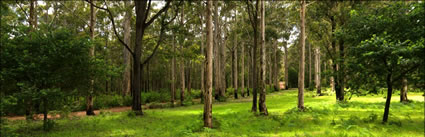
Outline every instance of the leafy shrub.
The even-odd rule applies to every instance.
[[[169,92],[163,91],[150,91],[148,92],[143,92],[141,98],[142,104],[144,104],[152,102],[167,102],[169,101],[171,97]],[[177,99],[180,98],[179,94],[177,94],[178,93],[180,92],[177,92],[176,94],[178,96],[175,96],[179,98],[175,98]]]

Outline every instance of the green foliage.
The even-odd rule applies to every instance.
[[[132,99],[131,96],[113,95],[100,95],[95,97],[93,104],[94,109],[101,109],[114,107],[125,106],[130,106],[132,102],[131,103]],[[81,107],[85,108],[84,105],[86,104],[82,104],[83,106]]]
[[[142,104],[144,104],[154,102],[169,102],[171,97],[169,92],[159,91],[150,91],[148,92],[142,92],[142,94],[141,98]],[[178,91],[177,93],[179,93]],[[187,98],[186,96],[185,98]]]

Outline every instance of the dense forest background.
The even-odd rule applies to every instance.
[[[425,3],[421,1],[275,1],[149,1],[32,1],[2,1],[0,5],[1,14],[0,87],[0,116],[19,116],[24,115],[29,119],[35,119],[34,114],[44,114],[44,129],[49,129],[48,113],[66,114],[76,111],[86,111],[86,115],[95,115],[94,110],[123,106],[131,106],[136,115],[143,115],[143,105],[148,105],[152,108],[161,108],[181,106],[188,106],[199,103],[205,103],[204,120],[211,115],[212,102],[225,102],[231,98],[235,99],[252,98],[251,111],[258,111],[263,115],[268,115],[266,104],[266,93],[294,88],[298,88],[298,109],[302,111],[309,108],[304,106],[304,92],[314,93],[314,96],[334,96],[336,101],[343,103],[357,97],[371,95],[385,95],[386,101],[382,121],[387,123],[390,108],[391,96],[400,96],[400,102],[409,103],[408,93],[423,93],[425,86],[425,47]],[[211,120],[203,124],[207,127],[212,127]]]

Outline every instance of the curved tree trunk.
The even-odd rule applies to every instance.
[[[388,118],[390,106],[392,94],[392,84],[393,86],[392,79],[392,74],[390,71],[388,75],[387,73],[387,78],[386,82],[387,86],[387,94],[385,106],[383,118],[383,122],[386,123],[388,120]]]

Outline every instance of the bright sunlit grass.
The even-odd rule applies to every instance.
[[[203,105],[201,104],[191,106],[174,108],[145,110],[145,115],[140,117],[136,116],[128,116],[130,112],[110,113],[106,113],[93,117],[88,117],[56,120],[57,124],[53,130],[49,132],[42,131],[42,122],[13,121],[8,123],[11,129],[23,136],[129,136],[246,136],[360,136],[373,136],[416,137],[424,135],[424,98],[421,93],[409,93],[408,98],[414,101],[408,104],[399,103],[399,97],[395,93],[392,99],[389,122],[386,124],[381,124],[385,99],[382,95],[354,97],[346,103],[336,103],[335,96],[323,96],[313,97],[313,93],[306,93],[305,98],[305,106],[308,108],[306,112],[299,112],[295,109],[297,102],[297,94],[296,90],[290,90],[269,94],[267,97],[267,105],[270,115],[268,116],[260,116],[252,113],[250,110],[252,103],[249,98],[234,100],[223,103],[217,103],[213,105],[213,118],[215,129],[209,129],[203,128],[202,115]]]

